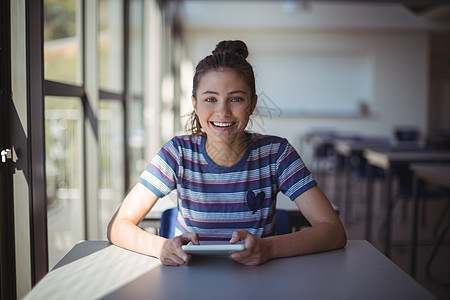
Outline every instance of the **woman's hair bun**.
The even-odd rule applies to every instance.
[[[246,44],[242,41],[238,40],[233,40],[235,41],[222,41],[217,44],[215,49],[212,52],[213,55],[228,53],[234,53],[238,54],[244,58],[245,60],[248,56],[248,49]]]

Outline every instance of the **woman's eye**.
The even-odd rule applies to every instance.
[[[232,102],[240,102],[244,100],[240,97],[234,97],[236,98],[232,98],[231,101]]]
[[[217,100],[215,98],[209,97],[210,98],[206,98],[205,101],[208,102],[214,102]]]

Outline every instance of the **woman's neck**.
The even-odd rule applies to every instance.
[[[246,135],[244,132],[241,136],[232,142],[215,142],[207,139],[205,145],[206,151],[210,158],[218,165],[224,167],[229,167],[234,165],[240,161],[245,153],[247,146]]]

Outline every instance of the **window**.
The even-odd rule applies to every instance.
[[[148,162],[144,159],[145,155],[145,141],[146,131],[144,125],[144,92],[144,82],[145,76],[142,62],[145,61],[144,56],[144,4],[142,0],[131,0],[129,8],[129,19],[128,42],[129,47],[128,60],[128,87],[129,87],[127,116],[128,122],[128,130],[129,160],[129,169],[130,173],[129,188],[136,183],[139,176],[146,166]]]
[[[106,239],[106,226],[130,185],[130,173],[132,168],[133,178],[137,178],[137,168],[141,171],[144,154],[143,97],[143,22],[144,0],[123,1],[113,0],[85,1],[81,0],[44,0],[44,41],[45,113],[45,141],[49,267],[51,268],[81,239]]]
[[[2,277],[2,289],[5,281],[12,298],[23,298],[28,292],[79,239],[106,239],[106,225],[126,192],[145,166],[144,159],[148,147],[145,143],[144,114],[149,91],[144,74],[150,72],[155,84],[151,89],[153,102],[158,107],[160,66],[150,68],[146,62],[153,58],[155,63],[160,62],[160,33],[163,21],[160,3],[156,0],[147,1],[141,0],[66,0],[2,1],[1,36],[2,90],[6,91],[6,108],[2,112],[9,126],[4,126],[3,135],[9,137],[12,156],[11,180],[3,180],[0,189],[11,191],[5,204],[14,204],[4,210],[10,215],[1,219],[9,224],[8,231],[12,236],[8,240],[11,245],[9,253],[2,251],[2,273],[6,268],[8,276]],[[156,25],[150,30],[144,26],[144,18]],[[150,43],[143,41],[152,37],[151,49],[142,50]],[[4,232],[6,227],[2,226],[2,238],[8,238]]]
[[[100,0],[99,3],[98,19],[99,23],[98,42],[99,68],[100,89],[120,94],[123,93],[124,85],[124,68],[123,59],[124,45],[123,6],[123,1],[119,0]]]
[[[79,241],[85,238],[85,232],[83,190],[83,166],[82,162],[83,144],[82,138],[83,124],[81,99],[72,97],[45,97],[45,131],[47,202],[49,268],[51,268]]]
[[[78,241],[86,238],[84,178],[83,162],[84,158],[84,120],[82,99],[80,97],[84,92],[82,88],[83,68],[81,19],[82,15],[82,6],[80,0],[44,0],[44,78],[54,84],[47,84],[45,103],[45,143],[47,199],[47,219],[48,253],[49,268],[53,267],[67,252]]]
[[[111,100],[101,99],[100,103],[99,118],[99,149],[100,153],[99,158],[99,168],[100,172],[99,176],[100,226],[100,237],[106,240],[106,233],[107,225],[112,216],[117,209],[124,197],[124,181],[125,163],[123,130],[124,126],[123,119],[124,121],[122,102],[115,100]]]
[[[80,0],[68,0],[64,1],[58,0],[44,0],[44,75],[45,79],[50,80],[80,85],[82,82],[82,58],[81,11]]]
[[[99,229],[102,238],[106,238],[106,228],[109,220],[121,202],[125,194],[126,168],[125,164],[127,151],[125,137],[125,113],[126,105],[125,100],[124,65],[125,38],[124,17],[124,10],[123,1],[117,0],[99,0],[98,18],[99,22],[98,31],[99,82],[100,88],[99,123],[99,173],[99,204],[100,210]]]

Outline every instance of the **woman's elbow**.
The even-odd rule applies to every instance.
[[[341,226],[337,226],[337,227],[334,234],[335,238],[334,241],[336,250],[337,249],[343,248],[346,246],[347,242],[347,236],[344,228],[341,224]]]
[[[115,223],[117,222],[116,218],[116,214],[115,214],[110,221],[107,226],[107,239],[112,243],[113,243],[113,239],[114,233],[113,233],[115,226],[116,228]]]
[[[112,226],[111,222],[110,222],[107,227],[107,237],[108,241],[112,243],[112,237],[111,239],[112,233],[111,234],[112,229],[111,231]]]

